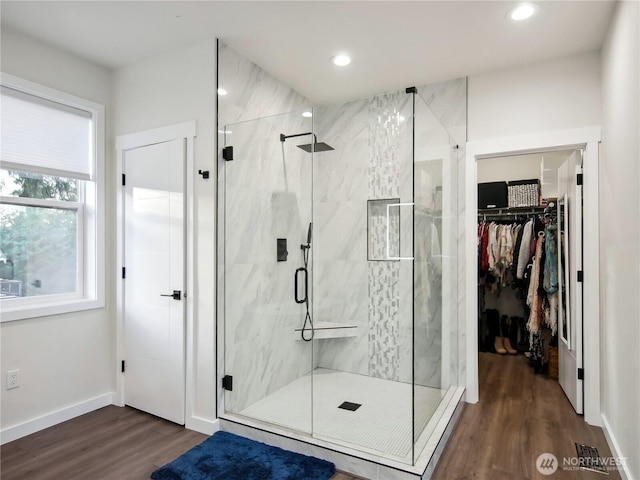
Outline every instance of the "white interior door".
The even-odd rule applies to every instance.
[[[578,279],[579,272],[582,272],[582,185],[578,185],[577,176],[582,173],[582,151],[576,151],[566,160],[558,171],[558,235],[559,243],[558,254],[559,302],[559,323],[558,330],[559,342],[559,383],[578,414],[582,414],[584,409],[583,368],[583,344],[582,281]]]
[[[186,144],[184,138],[123,151],[124,188],[124,351],[125,365],[124,402],[128,405],[183,425],[185,414],[185,303],[184,299],[185,275],[185,174]]]

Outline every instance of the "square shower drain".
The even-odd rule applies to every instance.
[[[606,469],[596,447],[589,446],[575,443],[580,467],[589,470],[600,473],[608,474]]]
[[[339,408],[351,411],[355,411],[362,405],[360,404],[346,401],[337,407]]]

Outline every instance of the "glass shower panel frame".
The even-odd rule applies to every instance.
[[[415,193],[414,226],[415,243],[414,300],[414,454],[414,464],[440,420],[448,404],[448,400],[458,382],[458,328],[458,302],[457,295],[458,253],[458,181],[459,147],[420,95],[415,94],[415,138],[414,185]]]
[[[304,118],[299,111],[225,126],[221,145],[233,147],[233,160],[220,162],[223,238],[222,263],[224,374],[233,376],[233,389],[224,392],[224,411],[312,435],[316,438],[412,466],[441,418],[457,381],[457,204],[459,151],[451,137],[420,95],[403,90],[333,106],[314,107],[312,119]],[[294,292],[296,270],[308,269],[308,306],[313,328],[311,341],[303,341],[301,331],[305,322],[306,302],[296,303],[295,297],[305,297],[305,291]],[[333,150],[307,152],[296,146],[316,140],[333,146]],[[308,242],[309,224],[314,226]]]
[[[304,266],[302,245],[306,243],[308,228],[311,221],[312,156],[295,145],[312,142],[312,135],[282,140],[281,136],[312,132],[312,122],[297,112],[224,126],[223,146],[233,146],[233,160],[224,161],[224,362],[225,374],[233,377],[232,390],[225,390],[225,411],[308,433],[312,433],[310,372],[313,364],[313,342],[302,341],[299,330],[305,318],[305,305],[294,302],[294,280],[297,269]]]

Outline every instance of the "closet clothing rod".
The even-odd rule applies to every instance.
[[[524,216],[539,215],[545,213],[547,207],[543,206],[538,206],[534,207],[525,207],[497,209],[478,209],[478,217],[501,217]]]

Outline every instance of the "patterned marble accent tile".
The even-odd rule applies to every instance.
[[[400,320],[399,309],[400,305],[399,290],[400,264],[396,262],[382,261],[384,262],[369,262],[369,374],[376,377],[398,381],[400,373]],[[400,92],[372,97],[369,103],[369,165],[368,169],[369,199],[383,199],[400,198],[400,169],[398,152],[400,139]],[[382,229],[375,229],[369,233],[374,235],[374,246],[378,243],[375,238]],[[386,244],[386,227],[379,239],[383,245]]]
[[[399,164],[398,159],[399,137],[399,97],[400,93],[391,93],[370,98],[369,111],[369,169],[368,173],[369,187],[369,198],[374,199],[395,198],[399,197]]]
[[[400,344],[398,340],[399,334],[399,295],[398,288],[400,268],[399,262],[369,262],[369,374],[374,377],[392,380],[399,380],[399,368]]]

